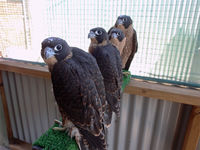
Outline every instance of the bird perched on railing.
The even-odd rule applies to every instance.
[[[90,37],[91,41],[89,48],[89,52],[96,58],[97,62],[98,65],[104,78],[104,82],[106,95],[106,99],[109,105],[106,109],[106,114],[108,114],[109,118],[108,122],[111,122],[112,116],[112,112],[115,112],[119,117],[120,109],[120,103],[122,79],[122,68],[120,54],[116,47],[112,45],[109,41],[107,32],[102,28],[98,27],[90,30],[90,34],[89,32],[88,37],[89,39]]]
[[[138,46],[137,35],[136,31],[133,27],[132,24],[132,20],[130,16],[124,15],[122,15],[118,17],[115,23],[114,27],[111,28],[108,32],[109,35],[110,33],[110,32],[113,28],[117,28],[122,30],[126,38],[126,42],[124,47],[120,55],[122,60],[122,68],[126,70],[129,70],[129,68],[136,52],[137,52]]]
[[[104,120],[103,116],[105,109],[106,104],[105,95],[105,91],[102,74],[101,73],[94,57],[89,54],[78,48],[72,47],[69,46],[66,41],[60,38],[51,37],[46,39],[42,42],[42,46],[41,55],[45,62],[48,66],[51,74],[51,78],[53,86],[53,90],[55,97],[57,103],[62,117],[62,122],[57,121],[62,127],[53,128],[56,130],[66,130],[71,137],[75,137],[76,142],[81,150],[105,150],[107,149],[105,137]]]

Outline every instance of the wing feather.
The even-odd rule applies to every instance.
[[[131,54],[130,55],[125,65],[125,69],[124,67],[125,70],[129,70],[129,68],[131,64],[132,60],[134,56],[137,51],[138,47],[137,34],[135,30],[133,29],[132,44]]]
[[[115,113],[119,114],[120,105],[119,102],[121,94],[120,92],[121,88],[122,80],[122,76],[121,61],[119,52],[115,47],[110,44],[109,44],[106,46],[97,47],[94,51],[94,53],[92,53],[96,59],[102,74],[104,78],[104,82],[106,93],[106,98],[112,109],[112,111],[117,112]]]
[[[59,107],[63,110],[68,119],[75,123],[73,124],[83,131],[88,133],[97,138],[101,134],[105,135],[104,127],[103,122],[103,115],[104,109],[103,105],[105,105],[105,91],[103,82],[103,78],[98,67],[94,58],[89,54],[87,54],[79,49],[73,48],[73,54],[72,58],[68,59],[67,61],[63,61],[55,64],[52,72],[52,79],[54,94]],[[105,139],[99,141],[104,144]]]

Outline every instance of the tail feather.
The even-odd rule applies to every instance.
[[[120,97],[121,96],[117,97],[107,92],[106,94],[106,98],[108,102],[108,103],[110,106],[112,111],[116,113],[117,116],[121,115],[120,114]]]
[[[82,137],[82,141],[80,142],[81,148],[83,150],[107,150],[107,146],[104,132],[101,132],[100,135],[96,136],[93,135],[89,132],[87,130],[79,129],[81,134],[83,135]]]
[[[82,138],[80,142],[80,144],[81,150],[89,150],[89,146],[87,141],[83,141],[86,140]]]
[[[107,128],[111,125],[112,117],[112,112],[113,112],[110,106],[111,105],[107,105],[104,113],[104,123]]]

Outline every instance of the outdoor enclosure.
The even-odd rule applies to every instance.
[[[109,147],[109,150],[167,150],[171,149],[180,150],[200,150],[200,67],[200,0],[138,0],[134,1],[130,0],[100,0],[45,0],[41,1],[33,0],[0,0],[0,50],[1,54],[4,58],[0,59],[1,80],[0,85],[1,90],[0,103],[0,145],[9,145],[10,139],[19,139],[28,143],[32,143],[53,124],[54,117],[58,119],[59,115],[52,91],[52,87],[49,74],[40,55],[41,45],[41,41],[45,38],[51,36],[56,36],[64,39],[72,46],[78,47],[86,51],[88,51],[90,41],[87,37],[90,29],[96,27],[103,27],[108,31],[114,24],[118,16],[125,14],[130,16],[133,21],[133,27],[137,31],[138,43],[138,50],[132,62],[130,69],[132,76],[131,82],[126,88],[123,95],[122,103],[121,116],[119,120],[113,119],[113,123],[107,135]],[[5,57],[17,59],[4,59]],[[32,62],[25,62],[22,60],[27,60]]]

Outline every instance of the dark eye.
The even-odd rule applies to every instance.
[[[124,23],[125,22],[127,21],[127,18],[124,18],[122,19]]]
[[[59,44],[55,46],[54,49],[56,51],[60,51],[62,49],[62,45],[60,44]]]
[[[119,36],[122,34],[119,32],[116,33],[118,37]]]
[[[102,31],[98,30],[94,32],[96,33],[94,34],[98,35],[102,35]]]

